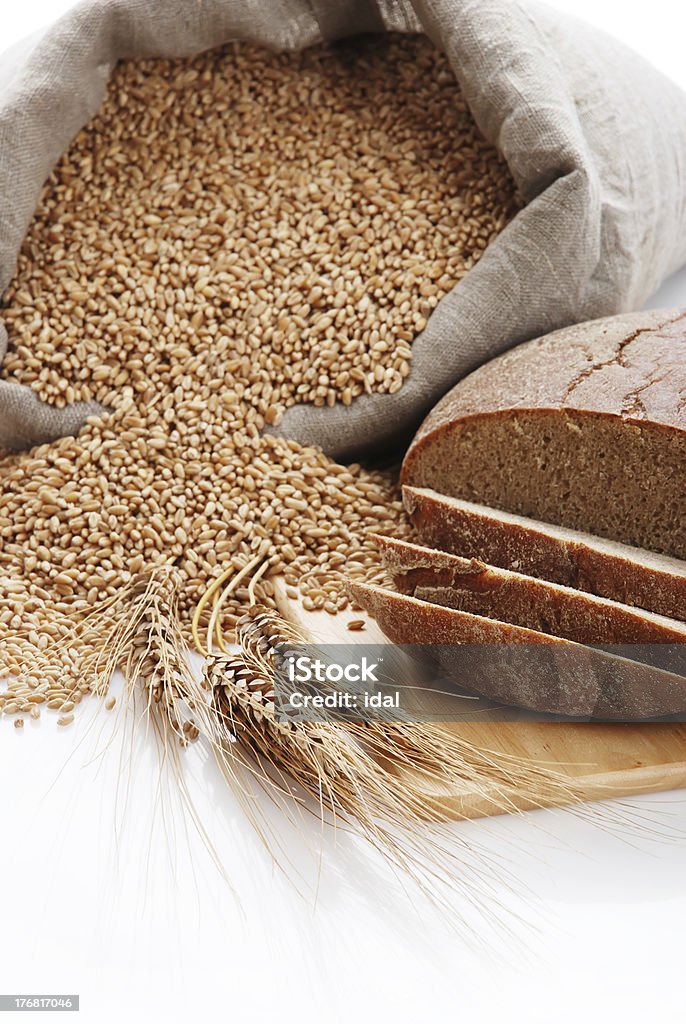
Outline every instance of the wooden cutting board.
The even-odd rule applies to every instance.
[[[545,762],[575,780],[575,790],[590,801],[668,790],[686,787],[686,724],[629,725],[617,724],[570,724],[529,722],[483,723],[461,722],[442,726],[478,746],[538,762]],[[371,644],[387,642],[377,625],[363,612],[345,612],[334,617],[322,612],[308,612],[286,596],[285,589],[277,582],[277,602],[283,615],[302,629],[314,640],[324,643],[362,643]],[[458,818],[475,818],[502,812],[500,805],[482,794],[473,794],[466,789],[431,794],[444,810]],[[347,629],[347,623],[354,619],[365,619],[365,629],[357,633]],[[518,805],[521,810],[534,806],[523,792]],[[416,784],[417,780],[408,777],[408,784]]]

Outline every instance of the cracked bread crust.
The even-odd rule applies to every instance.
[[[575,409],[650,421],[686,432],[686,310],[672,311],[661,310],[627,314],[597,320],[563,329],[517,346],[471,373],[454,387],[435,407],[421,426],[408,452],[403,473],[407,477],[425,439],[455,418],[501,412],[505,409]]]

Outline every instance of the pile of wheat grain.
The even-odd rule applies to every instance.
[[[89,636],[68,642],[73,622],[145,567],[173,559],[183,580],[180,607],[186,631],[201,592],[228,565],[242,566],[268,546],[271,566],[310,607],[335,612],[346,606],[341,577],[367,577],[375,562],[365,531],[398,528],[402,515],[393,475],[336,464],[317,450],[261,434],[294,402],[348,403],[364,391],[398,391],[411,366],[411,344],[437,302],[471,267],[515,211],[514,185],[502,160],[480,136],[444,57],[423,37],[393,37],[276,56],[247,45],[232,45],[191,60],[128,62],[116,68],[101,112],[74,140],[47,183],[3,305],[11,346],[1,373],[31,386],[50,403],[95,398],[113,411],[72,438],[0,459],[0,673],[10,673],[10,685],[0,697],[6,711],[37,713],[43,702],[67,714],[88,688]],[[240,589],[226,606],[225,629],[240,615],[247,595]],[[270,600],[271,584],[262,580],[262,596]]]

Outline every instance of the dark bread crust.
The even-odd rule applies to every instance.
[[[485,364],[462,380],[435,406],[418,431],[407,456],[404,475],[411,474],[413,462],[430,436],[458,418],[502,412],[507,409],[578,409],[640,422],[650,421],[674,429],[686,430],[686,408],[683,403],[686,372],[686,310],[670,311],[663,310],[634,313],[605,318],[562,329],[517,346]]]
[[[532,630],[436,605],[367,584],[349,584],[353,599],[375,618],[385,635],[396,644],[437,645],[441,672],[461,687],[466,687],[492,700],[545,713],[612,720],[642,720],[683,711],[686,706],[686,678]],[[503,657],[497,671],[479,669],[479,658],[475,659],[469,678],[465,679],[464,662],[457,649],[464,644],[502,644]],[[508,664],[507,648],[522,644],[532,649],[539,644],[540,655]]]
[[[682,557],[686,557],[686,519],[683,500],[686,475],[686,312],[638,312],[578,325],[520,345],[476,370],[452,389],[427,417],[404,458],[402,483],[422,487]]]
[[[686,562],[523,517],[441,495],[432,490],[405,487],[402,494],[405,507],[420,538],[429,546],[467,558],[479,558],[492,565],[515,571],[680,620],[686,620]]]

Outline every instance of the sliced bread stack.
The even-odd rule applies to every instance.
[[[395,590],[357,585],[354,599],[372,613],[393,642],[419,644],[545,644],[545,657],[532,659],[532,671],[505,671],[470,680],[471,687],[490,697],[540,711],[614,719],[645,719],[686,711],[686,530],[686,313],[646,313],[610,318],[557,332],[512,350],[466,377],[430,414],[407,452],[402,471],[404,505],[423,545],[381,537],[375,539]],[[602,652],[585,645],[623,645]]]

